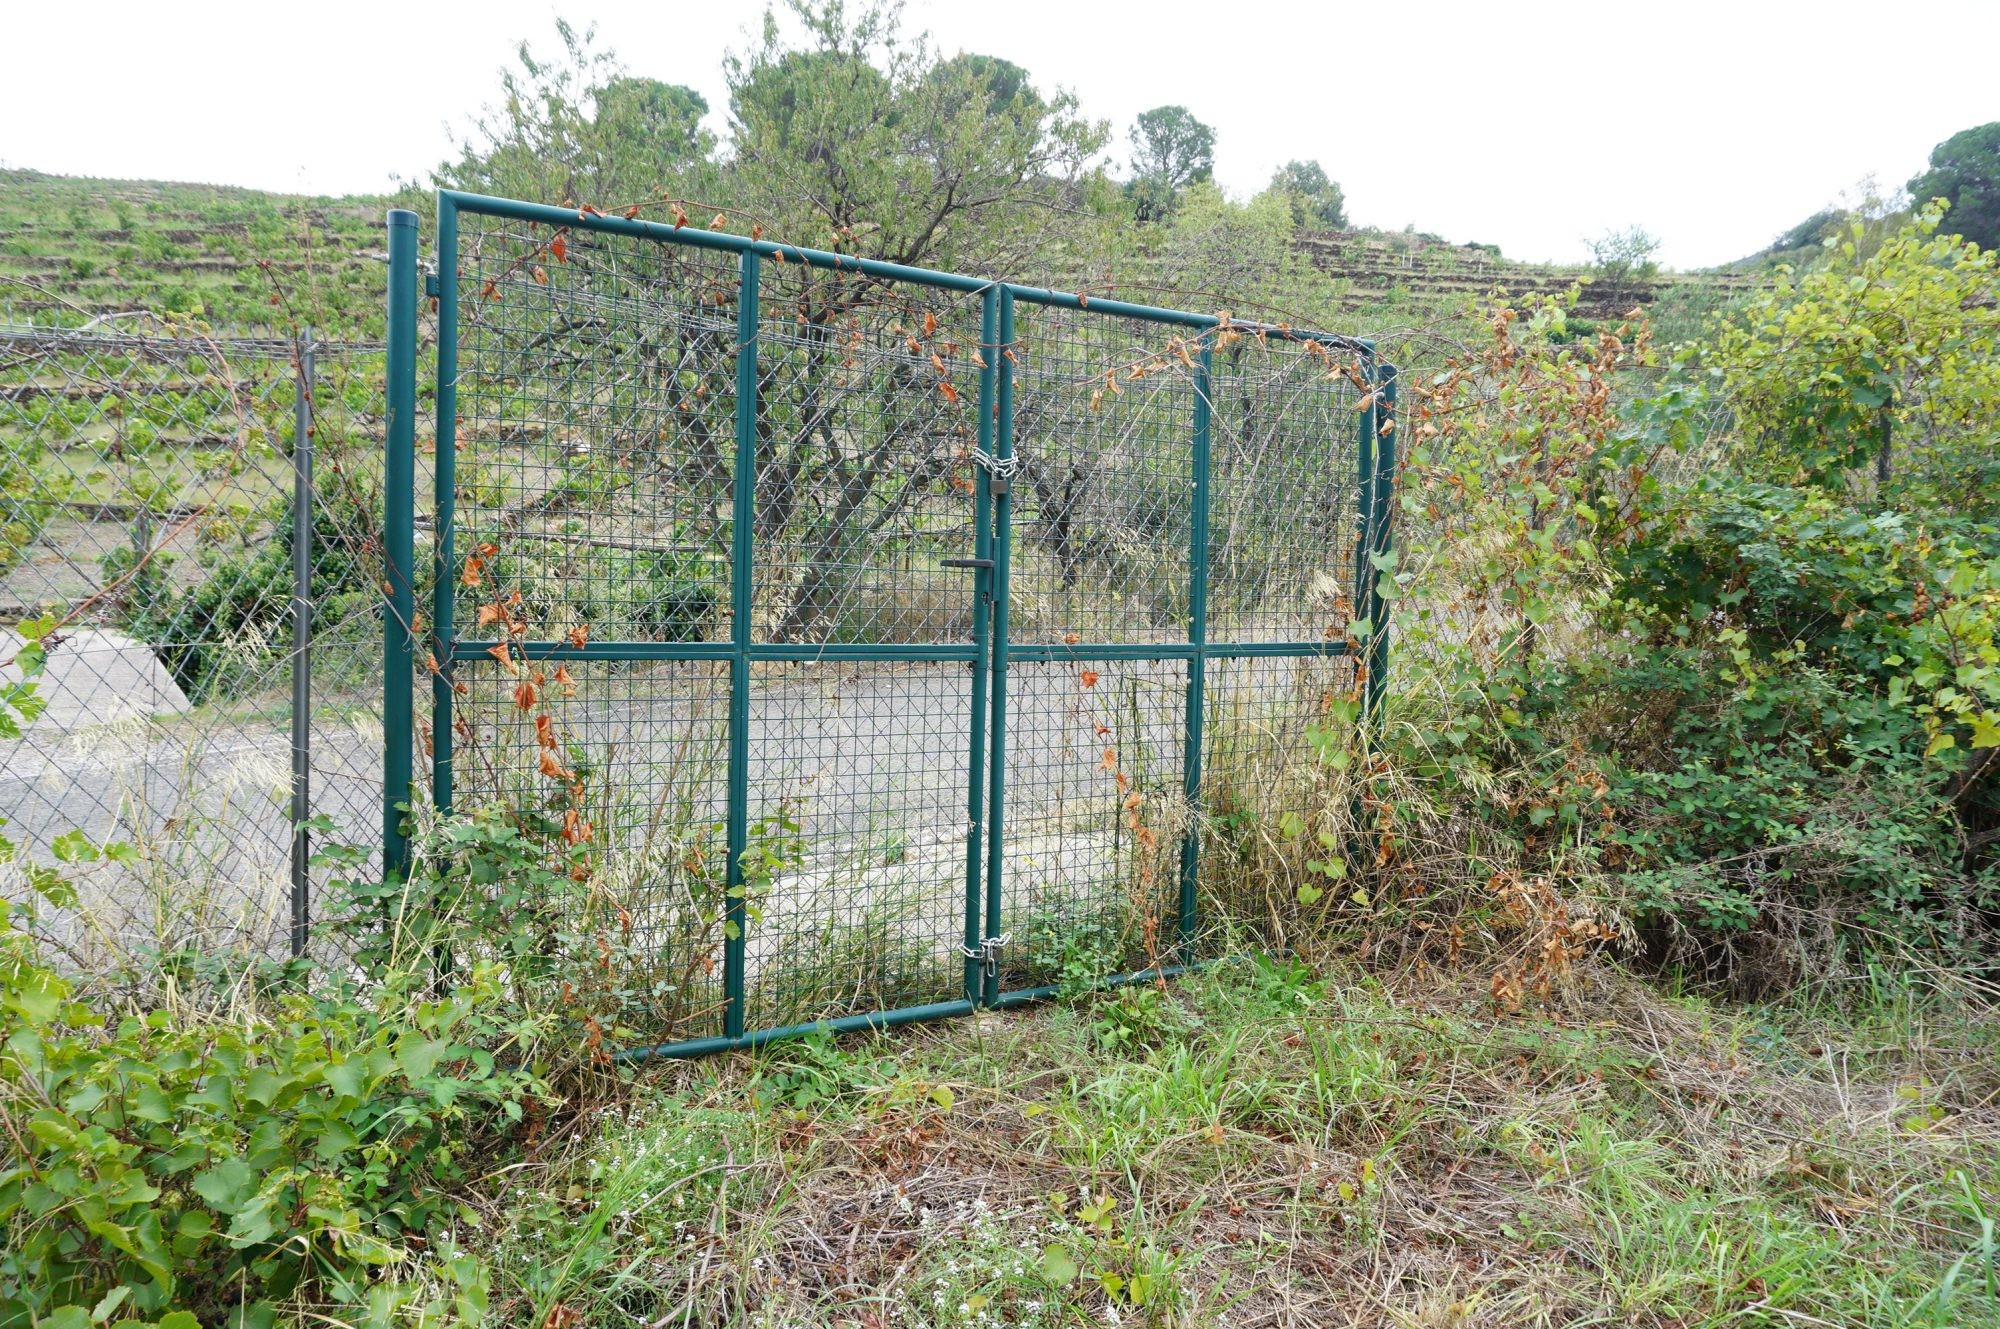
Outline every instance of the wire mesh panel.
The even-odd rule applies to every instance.
[[[468,814],[502,818],[534,844],[582,848],[587,873],[545,883],[516,905],[509,931],[531,939],[529,973],[515,955],[516,979],[542,983],[578,1013],[658,1042],[720,1034],[726,893],[727,666],[710,661],[582,660],[553,663],[521,652],[514,669],[461,667],[454,723],[457,783]],[[467,957],[480,956],[490,939],[466,936],[456,948]],[[523,684],[536,694],[525,707]]]
[[[82,961],[127,949],[282,951],[291,915],[293,721],[287,703],[298,647],[294,616],[298,418],[315,414],[291,341],[232,338],[137,319],[123,330],[0,329],[0,618],[39,619],[50,629],[41,711],[16,739],[0,740],[0,812],[26,860],[73,854],[68,834],[135,845],[136,857],[77,868],[81,897],[70,909],[39,902],[45,926]],[[375,396],[363,374],[359,392],[323,392],[308,596],[322,611],[307,648],[375,647],[373,548],[379,540],[379,479],[365,409]],[[377,673],[334,668],[320,696],[349,723],[323,730],[322,758],[379,773],[379,740],[367,726],[381,689]],[[380,775],[363,787],[328,781],[318,811],[375,806]],[[318,347],[329,386],[370,361],[369,347]],[[13,660],[21,638],[10,632],[0,660]]]
[[[969,641],[972,632],[973,578],[941,561],[973,554],[981,300],[977,295],[872,279],[861,273],[774,262],[761,265],[755,416],[755,544],[757,552],[754,640],[783,643],[891,644]]]
[[[432,727],[441,795],[459,812],[540,817],[590,852],[593,887],[557,910],[571,945],[614,916],[624,964],[672,978],[672,1000],[623,999],[615,1018],[647,1042],[700,1047],[784,1025],[964,999],[969,747],[979,726],[975,661],[979,407],[985,302],[977,293],[883,280],[833,265],[722,253],[668,229],[447,196],[451,246],[440,281],[452,328],[439,417],[455,441],[435,502],[444,588],[429,653],[448,678]],[[671,833],[630,827],[671,809]]]
[[[755,671],[750,702],[746,877],[750,901],[748,1025],[776,1028],[870,1010],[891,1010],[951,1000],[962,996],[966,897],[967,724],[971,715],[970,670],[958,662],[766,663]]]
[[[1347,744],[1357,715],[1357,679],[1352,656],[1307,654],[1209,659],[1207,666],[1200,800],[1202,822],[1199,909],[1203,917],[1227,924],[1203,934],[1199,952],[1211,956],[1235,948],[1287,949],[1300,913],[1325,897],[1347,898],[1363,884],[1363,865],[1350,864],[1338,835],[1339,815],[1351,802],[1359,773]]]
[[[1087,974],[1108,975],[1176,961],[1181,850],[1192,814],[1184,786],[1188,662],[1181,659],[1097,659],[1087,657],[1013,662],[1008,671],[1004,826],[994,845],[1002,866],[1003,931],[1007,932],[1003,988],[1034,988]]]
[[[433,621],[418,669],[440,675],[429,738],[439,802],[560,837],[584,864],[534,908],[554,953],[597,954],[609,1016],[660,1050],[686,1055],[828,1022],[841,1027],[961,1011],[1087,979],[1171,968],[1203,954],[1199,909],[1282,945],[1273,892],[1293,891],[1324,784],[1310,755],[1360,712],[1356,657],[1376,600],[1355,590],[1380,535],[1373,363],[1365,345],[851,259],[716,233],[448,193],[441,196],[439,425]]]
[[[1368,398],[1365,358],[1358,350],[1285,340],[1271,335],[1239,334],[1214,352],[1209,392],[1211,436],[1208,472],[1207,639],[1217,643],[1265,642],[1338,643],[1345,639],[1353,613],[1354,557],[1361,513],[1357,492],[1359,405]]]
[[[601,640],[671,642],[728,640],[730,634],[737,290],[735,266],[727,257],[670,245],[635,243],[579,227],[539,226],[466,212],[459,221],[453,489],[447,514],[454,537],[454,620],[468,636],[497,637],[478,617],[504,588],[509,618],[528,640],[559,640],[581,627]]]
[[[1197,340],[1151,324],[1062,309],[1017,306],[1013,352],[1015,481],[1012,494],[1013,538],[1010,601],[1011,641],[1184,642],[1189,640],[1192,574],[1190,535],[1195,496],[1193,432]]]
[[[1376,421],[1364,345],[1032,291],[1009,308],[1006,382],[1016,479],[1002,544],[1008,548],[1005,720],[997,725],[1004,813],[994,827],[995,913],[1004,915],[1007,955],[993,999],[1013,999],[1085,977],[1160,971],[1214,952],[1230,936],[1282,940],[1281,890],[1292,903],[1324,894],[1322,881],[1297,878],[1322,755],[1352,741],[1361,701],[1350,659],[1357,646],[1354,577],[1370,570],[1358,547],[1378,495],[1360,481]],[[1285,849],[1272,863],[1255,851],[1268,831]]]
[[[312,432],[311,549],[313,586],[305,741],[310,814],[322,829],[312,830],[304,847],[310,855],[327,846],[373,847],[379,834],[384,748],[380,587],[382,580],[382,462],[385,426],[384,361],[380,346],[314,344],[308,409]],[[326,884],[339,868],[314,863],[308,918],[320,919]],[[435,349],[426,329],[425,358]],[[329,951],[319,957],[332,962],[340,958]]]

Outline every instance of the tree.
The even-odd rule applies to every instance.
[[[1294,161],[1288,162],[1274,174],[1268,189],[1284,196],[1289,200],[1295,226],[1334,230],[1345,229],[1349,223],[1344,210],[1344,194],[1339,184],[1329,178],[1323,167],[1316,161]]]
[[[1020,66],[978,53],[939,58],[924,41],[899,34],[897,6],[871,4],[852,14],[837,1],[790,0],[791,38],[770,13],[758,48],[728,60],[735,199],[778,236],[879,260],[978,270],[1015,268],[1065,216],[1086,160],[1103,145],[1105,130],[1077,116],[1073,97],[1040,93]],[[950,484],[972,426],[956,385],[932,377],[957,372],[966,388],[974,351],[961,339],[970,328],[922,288],[771,266],[766,283],[767,308],[784,307],[795,333],[763,347],[755,432],[756,528],[761,539],[794,552],[781,582],[770,587],[784,606],[771,631],[779,641],[824,640],[838,630],[862,551],[885,544],[922,542],[924,515],[941,501],[957,509],[964,496]],[[956,316],[976,315],[976,304],[959,301]]]
[[[1764,253],[1774,255],[1820,245],[1825,239],[1841,230],[1847,215],[1843,210],[1829,207],[1813,214],[1776,237]]]
[[[641,77],[617,76],[594,95],[596,114],[592,125],[607,143],[632,146],[664,163],[679,163],[705,156],[713,146],[713,139],[700,126],[709,109],[706,100],[690,88]]]
[[[1911,179],[1908,186],[1914,204],[1920,206],[1934,198],[1945,198],[1949,204],[1948,229],[1987,249],[2000,248],[2000,120],[1957,133],[1934,147],[1929,157],[1929,170]]]
[[[619,206],[658,196],[663,189],[697,194],[713,183],[713,136],[700,127],[709,105],[694,89],[626,74],[611,51],[596,48],[594,28],[578,30],[560,19],[555,26],[563,51],[555,61],[538,58],[525,40],[518,49],[519,69],[502,70],[502,100],[480,113],[462,139],[458,160],[442,164],[432,175],[435,184],[537,201]]]
[[[1659,240],[1639,226],[1633,226],[1622,231],[1612,229],[1597,239],[1588,242],[1598,280],[1612,298],[1629,292],[1635,284],[1652,280],[1658,274],[1658,264],[1652,259],[1659,247]]]
[[[1104,129],[1077,116],[1074,97],[1040,95],[1019,65],[984,55],[936,56],[923,37],[905,39],[899,31],[899,6],[872,3],[852,16],[835,0],[816,8],[810,0],[790,0],[788,13],[803,32],[803,42],[788,42],[775,14],[767,14],[761,46],[727,60],[737,200],[765,216],[788,238],[897,262],[983,263],[1038,236],[1032,220],[1062,204],[1088,157],[1103,145]]]
[[[1129,190],[1140,221],[1160,221],[1170,214],[1175,196],[1185,186],[1213,178],[1214,129],[1198,120],[1184,106],[1168,105],[1141,112],[1129,134],[1134,175]]]
[[[1916,491],[1921,506],[1943,507],[1983,521],[2000,514],[2000,455],[1995,448],[1995,405],[2000,402],[2000,278],[1995,256],[1940,233],[1944,206],[1933,200],[1870,253],[1861,246],[1869,231],[1858,219],[1817,265],[1798,275],[1781,266],[1774,287],[1751,298],[1718,327],[1706,362],[1723,380],[1743,444],[1735,461],[1757,479],[1845,488],[1854,472],[1871,465],[1878,485]]]

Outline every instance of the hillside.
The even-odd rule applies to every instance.
[[[312,321],[332,337],[379,336],[382,292],[382,216],[392,201],[387,196],[310,197],[215,185],[90,179],[11,169],[0,178],[0,322],[75,326],[92,319],[144,310],[195,315],[215,327],[248,332]],[[1614,288],[1596,286],[1587,267],[1518,263],[1478,246],[1458,246],[1416,233],[1344,231],[1301,234],[1297,242],[1315,265],[1344,286],[1340,307],[1360,327],[1428,321],[1499,288],[1513,295],[1559,294],[1582,282],[1577,315],[1584,320],[1615,319],[1633,306],[1654,307],[1666,331],[1677,331],[1683,316],[1762,282],[1759,273],[1671,274]],[[294,308],[283,315],[271,303],[280,290]]]
[[[214,326],[249,332],[292,322],[271,305],[277,291],[306,304],[296,313],[342,335],[369,335],[380,330],[382,225],[385,198],[315,198],[212,185],[61,177],[28,170],[0,172],[0,321],[75,326],[94,318],[147,310],[197,316]]]
[[[1559,295],[1575,283],[1584,283],[1576,313],[1585,318],[1612,318],[1635,306],[1645,307],[1681,292],[1699,291],[1711,296],[1732,294],[1761,284],[1755,273],[1669,273],[1612,287],[1596,283],[1587,267],[1510,261],[1481,245],[1455,245],[1422,235],[1357,231],[1306,233],[1298,241],[1322,270],[1352,282],[1352,304],[1357,308],[1413,296],[1434,301],[1460,301],[1481,297],[1499,287],[1516,296],[1527,294]]]

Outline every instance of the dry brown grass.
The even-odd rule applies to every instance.
[[[490,1209],[503,1273],[524,1267],[510,1252],[540,1250],[539,1272],[504,1290],[513,1323],[559,1306],[592,1322],[842,1325],[1149,1323],[1182,1325],[1975,1324],[2000,1309],[1987,1275],[1994,1239],[1980,1221],[2000,1204],[2000,1081],[1989,1014],[1970,994],[1888,988],[1845,1006],[1730,1009],[1666,996],[1597,961],[1570,971],[1561,1002],[1498,1010],[1476,970],[1442,982],[1408,967],[1390,982],[1354,971],[1327,985],[1298,972],[1232,967],[1177,986],[838,1045],[816,1045],[656,1070],[626,1107],[538,1165],[534,1192],[576,1198]],[[700,1193],[669,1222],[628,1197],[602,1239],[579,1236],[581,1219],[612,1196],[678,1188]],[[1148,1301],[1138,1305],[1100,1278],[1152,1271]],[[1075,1280],[1052,1285],[1044,1260],[1052,1245],[1079,1269]],[[549,1281],[547,1250],[574,1250],[567,1279]],[[1087,1196],[1109,1199],[1098,1224],[1078,1219]]]

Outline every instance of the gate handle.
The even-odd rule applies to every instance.
[[[994,567],[994,561],[990,558],[945,558],[940,561],[940,566],[945,568],[960,569],[989,570]]]

